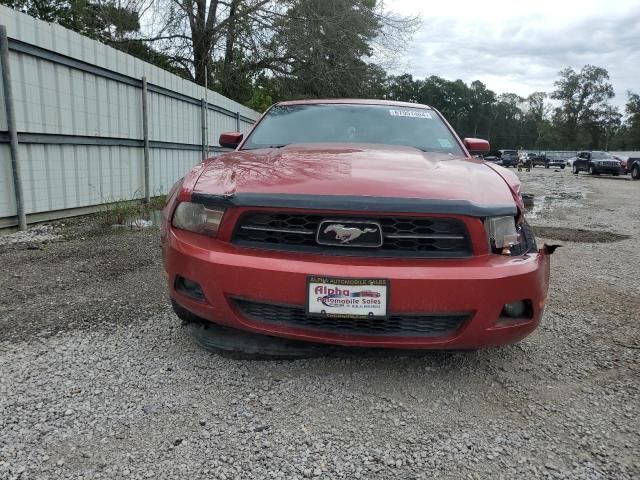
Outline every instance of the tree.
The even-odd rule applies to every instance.
[[[609,140],[613,137],[617,130],[621,125],[621,120],[622,116],[618,110],[618,108],[610,105],[604,105],[601,110],[597,112],[597,123],[595,123],[591,126],[592,138],[592,149],[600,148],[602,144],[600,140],[603,133],[604,135],[604,149],[609,150]]]
[[[419,92],[422,82],[418,81],[414,81],[413,76],[409,74],[402,74],[402,75],[390,77],[387,82],[385,97],[390,100],[413,102],[419,102],[420,93]]]
[[[634,150],[640,150],[640,95],[630,91],[627,92],[628,98],[625,108],[625,113],[627,114],[627,118],[623,125],[616,131],[612,143],[615,148]]]
[[[522,123],[524,115],[523,108],[525,99],[516,94],[510,93],[498,95],[496,104],[494,109],[492,123],[492,133],[489,140],[498,145],[508,148],[517,148],[521,146],[527,146],[527,142],[523,142],[521,137]]]
[[[287,11],[287,15],[277,23],[273,43],[279,53],[273,56],[287,59],[279,65],[284,87],[294,97],[335,97],[358,96],[361,79],[366,76],[368,67],[365,60],[372,55],[371,43],[380,28],[380,24],[374,10],[377,2],[369,0],[295,0]]]
[[[129,35],[140,30],[140,2],[132,0],[128,3],[114,0],[0,0],[0,3],[50,23],[56,23],[94,39],[109,42],[124,39]]]
[[[450,81],[434,75],[426,79],[420,84],[418,98],[418,102],[432,106],[440,111],[449,121],[457,131],[461,131],[463,118],[466,118],[468,111],[469,88],[462,80]]]
[[[477,80],[471,83],[469,89],[469,130],[473,137],[477,137],[479,133],[479,126],[487,125],[490,118],[492,108],[496,100],[496,96],[494,92],[487,89],[486,85]]]
[[[543,132],[545,131],[543,124],[547,121],[548,109],[545,100],[548,95],[544,92],[534,92],[528,96],[525,101],[522,131],[522,139],[525,144],[538,149],[542,148],[541,145]]]
[[[586,64],[578,73],[571,68],[567,68],[559,72],[561,78],[555,82],[556,90],[552,92],[551,98],[559,100],[561,105],[556,109],[554,119],[556,124],[563,130],[567,148],[579,148],[577,141],[580,129],[589,126],[593,132],[593,126],[599,123],[605,107],[608,100],[614,97],[612,85],[608,82],[609,75],[606,69]]]

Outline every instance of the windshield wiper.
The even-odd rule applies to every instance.
[[[246,150],[263,149],[277,149],[285,147],[289,145],[290,144],[276,144],[272,145],[264,145],[247,148],[246,149]]]

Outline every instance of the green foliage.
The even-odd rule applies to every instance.
[[[287,12],[287,16],[276,23],[273,46],[277,46],[281,56],[288,59],[281,81],[281,88],[288,97],[342,97],[359,96],[362,79],[367,77],[370,72],[367,64],[364,59],[371,56],[372,52],[371,42],[379,31],[380,25],[374,10],[375,2],[359,0],[294,0]]]
[[[640,112],[640,96],[631,97],[627,110],[630,118],[637,118],[638,130],[632,130],[629,124],[620,130],[621,114],[607,102],[614,96],[607,71],[602,68],[588,65],[578,72],[568,69],[562,71],[551,98],[560,101],[560,106],[553,111],[547,99],[549,95],[544,92],[535,92],[525,99],[513,93],[497,95],[478,80],[467,85],[461,80],[452,81],[436,76],[431,76],[423,80],[415,79],[409,74],[387,77],[384,98],[427,104],[439,109],[462,137],[480,137],[488,139],[495,148],[516,148],[520,146],[536,150],[554,149],[607,148],[615,144],[630,145],[640,130],[640,113],[635,117],[631,116],[632,111]],[[635,140],[636,147],[640,142]],[[624,132],[624,138],[619,132]]]
[[[612,144],[613,148],[623,150],[640,150],[640,95],[629,91],[628,94],[628,99],[625,110],[628,117],[624,125],[616,131],[615,135],[612,140]]]
[[[121,200],[106,204],[96,215],[98,225],[105,227],[110,227],[114,225],[122,226],[138,219],[150,220],[153,213],[163,208],[166,202],[166,195],[160,195],[162,196],[152,197],[148,203],[138,200]]]
[[[247,103],[248,107],[259,112],[263,112],[267,110],[267,108],[273,104],[273,100],[271,95],[266,91],[262,88],[258,88],[254,91],[252,96]]]
[[[48,22],[57,23],[65,27],[92,38],[102,40],[110,40],[122,38],[127,34],[138,31],[140,28],[138,12],[122,6],[115,0],[100,1],[80,0],[0,0],[0,3]]]
[[[563,131],[567,148],[582,148],[582,144],[578,143],[580,131],[588,131],[591,136],[590,148],[599,148],[602,134],[612,122],[613,111],[607,108],[607,103],[614,95],[613,89],[609,81],[609,75],[606,69],[590,65],[586,65],[578,72],[570,68],[560,71],[560,79],[555,82],[556,90],[552,91],[551,98],[560,101],[560,106],[555,109],[554,120],[557,126]]]

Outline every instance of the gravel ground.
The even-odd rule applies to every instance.
[[[196,346],[173,315],[166,298],[158,250],[158,230],[96,232],[88,218],[56,226],[44,242],[0,242],[0,466],[0,479],[124,478],[317,479],[524,478],[627,479],[640,478],[639,364],[640,270],[637,259],[640,219],[632,206],[640,203],[640,183],[621,178],[592,177],[538,168],[523,174],[524,191],[537,195],[530,219],[544,242],[565,244],[552,258],[552,287],[543,323],[535,333],[518,345],[476,352],[325,358],[290,361],[238,361],[207,353]]]

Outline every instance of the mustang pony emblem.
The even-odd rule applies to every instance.
[[[346,227],[341,224],[331,224],[324,229],[323,233],[335,232],[336,237],[335,238],[341,242],[339,243],[345,244],[350,242],[356,239],[362,235],[368,233],[374,233],[379,229],[375,228],[364,228],[362,229],[354,227]]]

